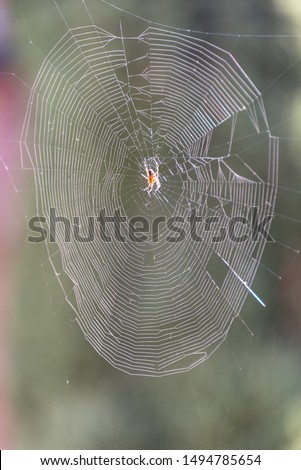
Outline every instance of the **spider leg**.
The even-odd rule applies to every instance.
[[[144,165],[147,177],[148,179],[148,169],[145,159],[144,161]]]

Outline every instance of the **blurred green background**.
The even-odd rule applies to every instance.
[[[289,214],[292,220],[277,220],[273,233],[283,244],[266,250],[265,264],[284,278],[280,281],[262,270],[255,281],[269,303],[264,310],[250,297],[244,305],[242,316],[254,334],[253,338],[235,321],[226,341],[211,358],[188,373],[164,378],[145,378],[129,376],[109,366],[84,339],[66,302],[49,263],[45,247],[25,243],[26,231],[21,233],[16,244],[18,248],[12,281],[13,289],[9,336],[10,366],[9,378],[12,413],[11,448],[27,449],[301,449],[301,261],[285,245],[300,247],[300,195],[283,189],[279,193],[277,211],[281,214]],[[251,0],[111,0],[115,5],[144,18],[171,26],[225,34],[220,36],[209,35],[205,38],[232,52],[239,63],[263,95],[272,133],[280,136],[280,186],[300,189],[301,163],[300,155],[301,107],[300,95],[301,59],[301,9],[299,0]],[[9,68],[31,86],[41,64],[42,58],[67,30],[52,0],[9,1],[13,59]],[[104,24],[110,31],[110,15],[117,13],[96,0],[92,3],[94,22]],[[58,0],[60,7],[74,22],[82,20],[80,2]],[[34,213],[34,195],[29,190],[26,213]],[[25,102],[29,90],[20,83]]]

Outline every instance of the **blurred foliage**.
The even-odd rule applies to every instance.
[[[287,271],[288,280],[276,285],[269,277],[260,272],[256,281],[262,291],[266,291],[270,297],[269,307],[264,312],[253,299],[248,299],[243,310],[243,317],[254,333],[252,338],[238,320],[233,325],[227,340],[207,362],[188,373],[156,380],[129,376],[110,367],[87,343],[73,320],[73,312],[68,308],[60,288],[48,262],[46,250],[41,246],[25,246],[22,258],[16,268],[16,289],[15,314],[12,322],[13,377],[11,378],[15,404],[15,447],[33,449],[266,449],[301,448],[301,328],[300,328],[300,261],[294,261],[293,269]],[[292,137],[298,137],[301,130],[295,125],[301,115],[298,83],[300,81],[300,40],[279,36],[295,32],[293,7],[285,15],[277,0],[114,0],[114,4],[147,19],[172,26],[214,33],[235,34],[230,36],[207,35],[206,39],[232,52],[257,87],[262,91],[273,134],[281,136],[281,163],[282,184],[291,188],[300,186],[300,141]],[[12,1],[16,72],[31,84],[41,64],[41,51],[45,55],[67,29],[52,1]],[[282,251],[268,251],[266,264],[283,273],[291,261]],[[64,13],[81,23],[80,1],[61,0],[58,2]],[[298,229],[279,226],[277,233],[285,241],[301,243]],[[97,22],[97,15],[103,24],[104,15],[115,14],[99,1],[94,0],[93,19]],[[290,208],[294,216],[300,218],[300,207],[296,197],[291,197]],[[280,201],[278,209],[281,214],[289,209]],[[107,24],[110,22],[110,16],[104,16]],[[237,37],[240,34],[248,34],[250,37]]]

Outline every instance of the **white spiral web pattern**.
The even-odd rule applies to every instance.
[[[68,300],[76,312],[76,318],[85,336],[99,354],[115,367],[132,374],[159,376],[188,370],[207,359],[225,339],[234,318],[238,317],[247,295],[251,294],[262,303],[251,288],[266,242],[262,236],[252,240],[250,227],[237,224],[236,235],[250,234],[244,243],[233,242],[228,236],[218,243],[212,241],[212,231],[202,231],[202,243],[191,240],[188,219],[193,208],[202,219],[216,216],[215,233],[227,226],[233,216],[249,216],[251,206],[257,206],[260,219],[273,213],[277,184],[278,140],[270,135],[261,95],[230,53],[189,34],[150,24],[135,37],[124,34],[121,23],[119,36],[92,25],[70,29],[46,57],[33,86],[23,130],[22,142],[23,160],[30,159],[35,175],[38,213],[50,218],[50,208],[56,208],[56,214],[71,221],[76,217],[83,237],[88,231],[89,217],[97,217],[103,208],[110,217],[118,207],[123,217],[143,216],[150,222],[159,216],[184,218],[185,239],[177,243],[167,242],[168,228],[161,228],[158,241],[138,243],[130,240],[124,227],[125,242],[116,241],[112,224],[106,225],[111,243],[103,241],[96,230],[91,242],[66,241],[63,224],[57,224],[56,243],[47,244],[50,259]],[[159,162],[161,189],[149,194],[145,191],[144,160],[153,168],[155,159]]]

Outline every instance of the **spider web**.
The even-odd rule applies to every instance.
[[[55,244],[47,241],[48,255],[66,298],[76,313],[76,319],[86,338],[101,356],[115,367],[131,374],[158,376],[186,371],[205,361],[224,342],[235,317],[244,322],[239,314],[248,295],[256,299],[258,308],[266,303],[252,286],[267,241],[261,235],[253,241],[251,228],[238,225],[236,235],[248,234],[245,243],[237,243],[227,236],[221,242],[213,242],[211,230],[203,230],[201,243],[191,240],[189,218],[193,210],[204,219],[216,217],[215,232],[220,232],[235,217],[249,217],[251,207],[257,207],[259,219],[274,214],[278,169],[278,139],[271,135],[261,94],[231,53],[191,33],[157,25],[135,17],[135,26],[122,11],[117,26],[108,31],[95,24],[85,3],[86,25],[71,28],[66,19],[66,31],[45,58],[32,88],[22,134],[22,163],[24,168],[33,168],[35,177],[37,212],[49,220],[52,208],[56,208],[56,214],[71,221],[76,217],[82,234],[89,233],[89,217],[96,219],[103,208],[110,217],[117,208],[126,217],[143,216],[151,223],[158,217],[179,217],[183,219],[186,237],[180,242],[167,242],[169,231],[165,225],[156,241],[133,242],[124,230],[125,242],[116,240],[112,226],[108,226],[111,243],[104,242],[97,234],[90,242],[66,241],[64,227],[58,225]],[[147,194],[144,172],[144,161],[152,168],[158,161],[161,188]]]

